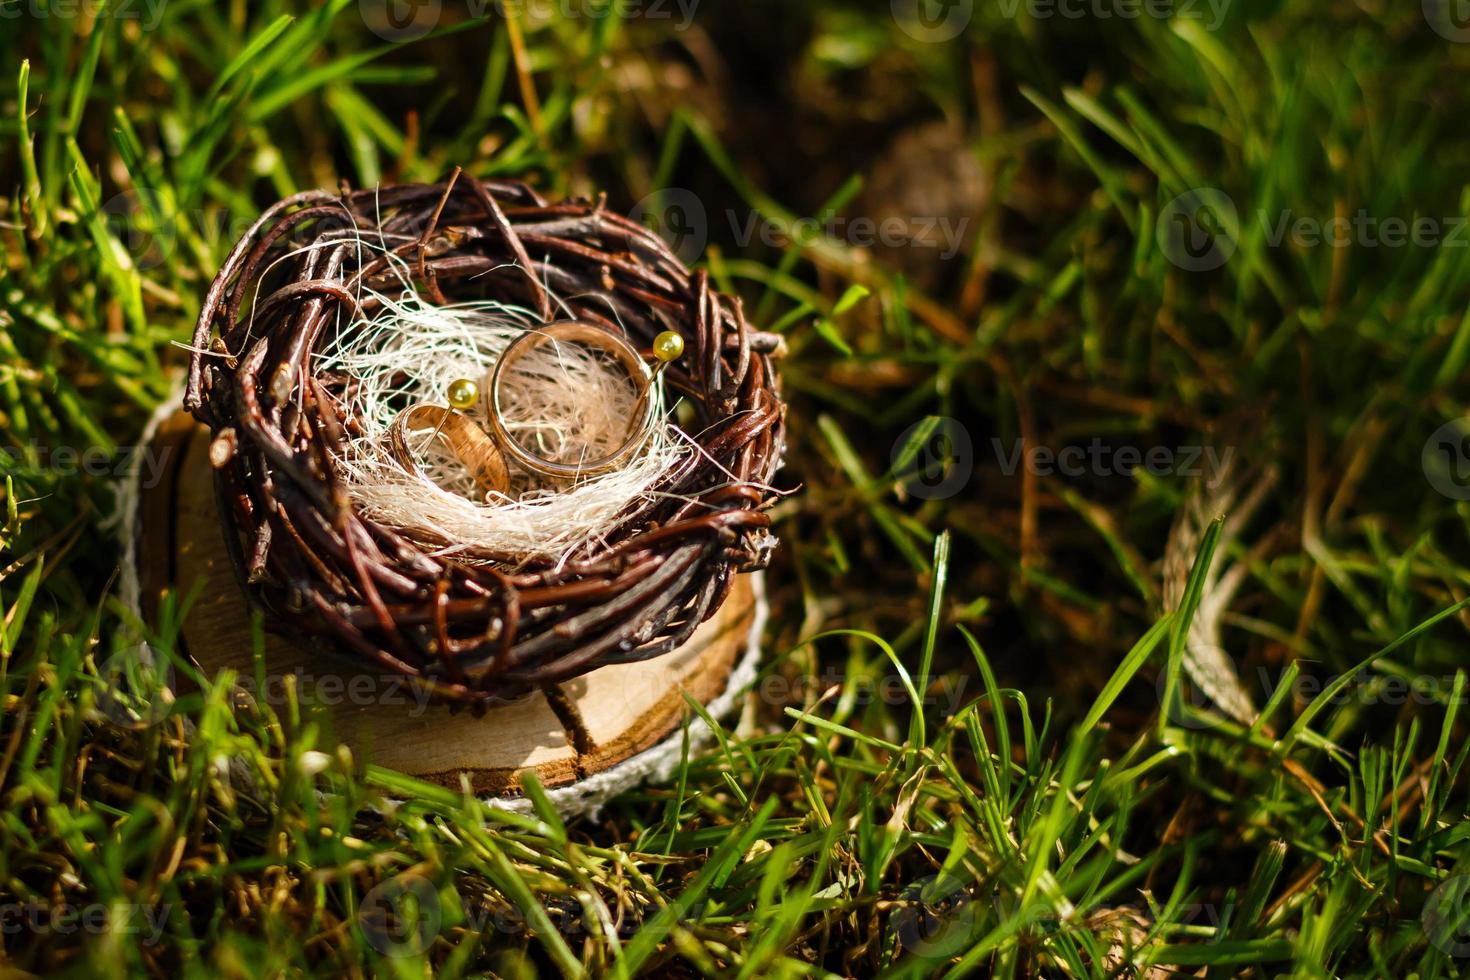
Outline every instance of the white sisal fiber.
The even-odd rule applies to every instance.
[[[469,547],[525,559],[560,559],[602,539],[626,508],[646,498],[656,483],[690,449],[663,420],[661,399],[654,435],[645,449],[619,468],[569,486],[522,470],[512,462],[510,494],[485,499],[466,468],[427,433],[409,434],[408,443],[432,485],[406,472],[391,456],[389,430],[401,410],[418,405],[446,406],[449,383],[465,377],[488,389],[488,374],[505,348],[539,321],[530,311],[490,301],[438,306],[427,303],[406,285],[397,297],[365,290],[362,296],[382,303],[380,313],[352,325],[318,356],[317,371],[341,371],[358,380],[347,407],[363,424],[340,463],[347,490],[362,513],[450,556]],[[502,413],[514,438],[537,455],[569,462],[607,457],[625,441],[638,399],[637,389],[623,370],[580,344],[547,342],[518,360],[502,382]],[[488,431],[483,406],[466,413]]]

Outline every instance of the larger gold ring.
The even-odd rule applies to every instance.
[[[503,452],[529,471],[562,480],[573,480],[614,470],[644,446],[653,435],[658,409],[654,386],[654,373],[637,350],[625,340],[604,328],[586,322],[566,321],[546,325],[527,331],[510,344],[498,359],[482,396],[493,437]],[[507,370],[527,355],[547,344],[564,341],[582,344],[606,353],[625,370],[637,390],[638,400],[631,415],[627,438],[616,450],[603,458],[567,463],[540,456],[528,450],[512,436],[505,422],[501,404],[501,389]]]

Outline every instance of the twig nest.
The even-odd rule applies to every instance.
[[[687,269],[655,234],[595,202],[548,203],[524,183],[479,181],[459,174],[445,184],[299,194],[272,207],[234,248],[207,294],[195,335],[185,406],[215,434],[210,453],[229,553],[241,583],[280,628],[329,643],[367,667],[417,678],[447,701],[483,707],[612,664],[646,660],[677,649],[724,601],[735,573],[763,567],[774,544],[765,510],[783,449],[784,413],[772,360],[780,339],[749,328],[739,303],[711,289],[706,272]],[[560,482],[516,476],[505,494],[476,495],[428,460],[429,482],[394,465],[385,440],[392,418],[417,402],[470,415],[484,400],[484,374],[517,335],[566,320],[595,325],[663,364],[657,388],[665,400],[686,404],[693,421],[676,427],[661,412],[646,447],[608,474]],[[598,420],[617,416],[616,396],[582,386],[577,404],[559,407],[546,384],[504,396],[525,428],[515,436],[564,448],[567,438],[597,442]]]

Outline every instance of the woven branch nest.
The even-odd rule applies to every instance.
[[[766,510],[784,446],[784,410],[772,361],[780,338],[750,329],[739,302],[712,290],[705,271],[690,271],[650,230],[591,201],[548,202],[523,183],[478,180],[459,174],[445,184],[298,194],[270,208],[234,248],[207,294],[196,331],[185,406],[213,432],[210,455],[229,554],[242,585],[279,627],[304,639],[326,639],[358,663],[424,682],[443,701],[482,708],[611,664],[646,660],[676,650],[720,607],[736,573],[764,567],[774,543]],[[350,413],[352,378],[312,374],[312,358],[337,332],[376,314],[369,293],[397,281],[405,262],[420,293],[436,304],[487,299],[537,310],[543,321],[574,319],[599,324],[645,349],[660,331],[678,331],[689,351],[664,377],[699,415],[686,432],[697,445],[611,531],[566,560],[507,563],[447,559],[355,510],[338,471],[344,447],[362,423]],[[402,262],[361,249],[359,239],[381,243]]]

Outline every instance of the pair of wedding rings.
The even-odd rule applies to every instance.
[[[510,487],[508,459],[527,471],[557,481],[572,481],[616,470],[650,441],[657,423],[659,406],[654,387],[660,372],[684,353],[685,342],[676,331],[659,333],[648,353],[641,353],[620,336],[594,324],[568,320],[528,330],[509,345],[489,373],[486,386],[466,378],[452,382],[447,391],[447,406],[421,405],[406,410],[396,418],[389,431],[390,450],[395,460],[409,473],[429,481],[408,441],[414,434],[427,433],[444,444],[464,464],[487,499],[496,494],[506,496]],[[569,461],[538,455],[513,436],[504,414],[504,385],[522,359],[544,346],[566,342],[600,352],[626,372],[638,395],[625,439],[615,450],[600,458]],[[488,433],[466,413],[482,402],[490,429]]]

